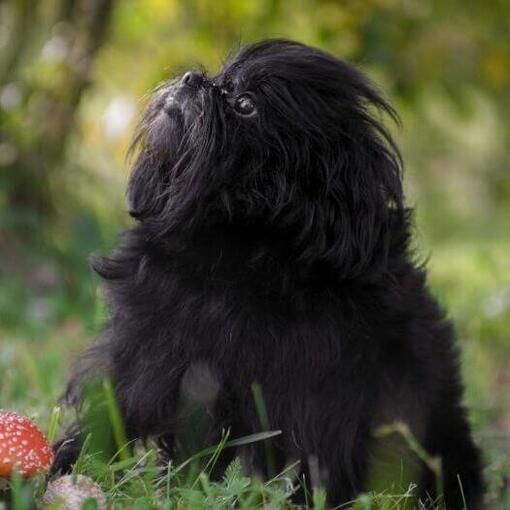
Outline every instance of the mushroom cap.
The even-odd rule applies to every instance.
[[[10,477],[15,470],[28,479],[39,472],[48,472],[53,461],[53,452],[51,446],[45,436],[37,426],[27,418],[21,416],[14,412],[0,411],[0,477]]]
[[[48,484],[43,500],[44,505],[49,505],[54,502],[59,501],[61,506],[57,507],[61,510],[79,510],[87,499],[94,498],[97,502],[99,510],[106,510],[107,507],[105,495],[100,486],[87,476],[81,475],[67,475],[56,479]]]

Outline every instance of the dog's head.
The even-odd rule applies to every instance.
[[[159,87],[147,109],[134,144],[139,149],[128,190],[132,215],[149,228],[154,236],[164,236],[173,231],[195,232],[217,226],[235,225],[245,229],[255,228],[270,231],[289,243],[289,248],[297,259],[307,263],[324,262],[340,269],[345,276],[356,276],[375,262],[384,263],[393,242],[394,231],[405,216],[402,196],[400,155],[388,132],[375,116],[379,110],[395,117],[394,112],[365,77],[353,67],[320,50],[287,40],[270,40],[247,46],[226,64],[218,76],[210,77],[203,72],[190,72]]]

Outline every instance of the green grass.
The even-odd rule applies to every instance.
[[[508,331],[510,326],[510,242],[495,239],[476,244],[462,240],[442,241],[434,246],[429,264],[431,286],[454,320],[463,353],[463,371],[466,384],[466,399],[477,442],[482,447],[485,458],[489,508],[510,508],[510,498],[505,492],[510,479],[510,376]],[[57,283],[50,289],[30,290],[21,276],[10,276],[0,290],[0,303],[8,304],[9,316],[3,318],[0,342],[0,407],[30,416],[51,436],[58,435],[71,418],[69,410],[53,412],[68,375],[72,357],[93,339],[105,315],[96,281],[84,270],[82,287],[74,303],[64,287]],[[111,508],[140,508],[169,509],[202,508],[218,509],[235,508],[293,508],[289,498],[300,484],[294,473],[294,466],[266,481],[244,475],[241,460],[237,459],[226,470],[222,480],[213,482],[209,476],[220,450],[231,446],[226,437],[215,450],[198,452],[193,458],[165,466],[158,464],[155,447],[129,449],[99,462],[92,450],[84,452],[75,470],[93,477],[105,490]],[[415,507],[412,484],[401,487],[391,487],[376,493],[362,495],[353,505],[356,510],[379,509],[411,509]],[[39,479],[28,483],[14,480],[13,509],[30,508],[40,498],[45,481]],[[123,432],[110,388],[106,383],[105,390],[109,420],[114,423],[115,438],[118,444],[123,443]],[[324,509],[324,492],[319,489],[307,496],[309,505]],[[244,438],[245,442],[265,440],[263,436]]]

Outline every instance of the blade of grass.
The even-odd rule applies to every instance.
[[[266,407],[261,388],[259,384],[254,383],[251,388],[260,422],[263,430],[270,430],[269,421]],[[264,445],[266,456],[268,476],[271,477],[275,476],[276,472],[274,458],[270,442],[268,440]]]
[[[125,448],[128,443],[120,411],[110,379],[103,379],[103,387],[105,395],[107,407],[113,431],[114,438],[119,454],[119,458],[122,460],[128,460],[130,456],[129,448]]]
[[[301,462],[302,461],[298,460],[288,466],[275,476],[265,482],[265,485],[268,485],[276,481],[284,475],[293,469],[301,463]]]
[[[73,476],[81,471],[82,467],[84,463],[85,456],[92,437],[90,433],[85,437],[78,458],[75,463],[73,467]]]
[[[13,510],[29,510],[25,504],[24,499],[24,494],[23,479],[21,475],[16,471],[14,471],[11,477],[11,501],[12,505],[10,508]]]
[[[279,435],[282,433],[281,429],[276,431],[262,432],[253,434],[236,439],[227,441],[224,446],[226,448],[242,446],[269,439]],[[179,465],[173,472],[172,474],[176,474],[185,467],[195,460],[214,453],[216,451],[217,445],[202,450],[198,452]]]
[[[210,473],[217,461],[221,453],[224,449],[229,437],[230,431],[228,430],[223,432],[222,437],[211,457],[202,471],[196,479],[192,485],[193,489],[200,478],[200,477],[203,472],[207,472]]]
[[[61,411],[60,407],[55,406],[52,411],[47,437],[50,444],[54,442],[56,434],[58,427]]]
[[[407,424],[403,422],[397,422],[379,427],[374,433],[375,437],[383,437],[393,433],[397,433],[403,437],[409,447],[418,457],[432,472],[434,474],[436,483],[437,499],[436,503],[439,503],[443,497],[442,461],[440,457],[432,456],[428,453],[414,436]]]
[[[463,503],[463,509],[461,510],[467,510],[467,505],[464,492],[463,485],[460,477],[457,473],[457,479],[458,481],[461,494]]]
[[[139,476],[139,471],[143,469],[144,472],[146,472],[146,468],[141,467],[145,461],[152,456],[153,452],[154,451],[150,450],[143,455],[138,459],[130,459],[131,462],[127,466],[134,464],[115,485],[112,486],[110,490],[113,491],[119,488],[124,485],[131,480]]]

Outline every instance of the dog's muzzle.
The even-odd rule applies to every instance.
[[[183,116],[186,123],[190,122],[199,115],[203,108],[203,92],[214,85],[202,74],[195,72],[186,72],[179,81],[170,86],[163,104],[163,109],[167,115],[171,117],[178,116]]]

